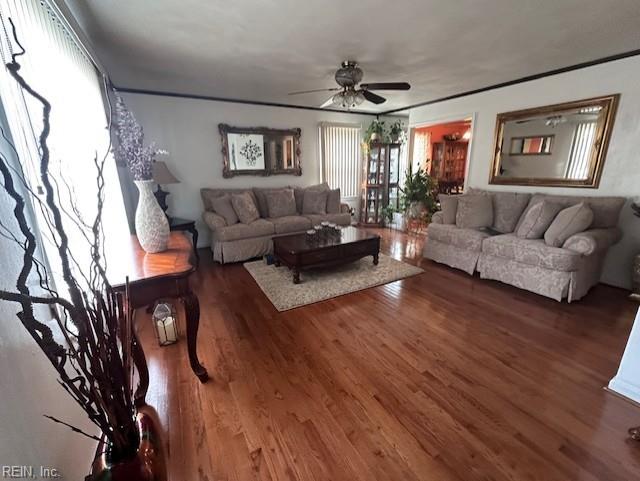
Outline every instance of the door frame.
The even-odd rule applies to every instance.
[[[419,122],[409,124],[408,158],[408,165],[413,165],[413,152],[415,129],[459,121],[470,120],[471,123],[470,128],[471,136],[468,143],[467,152],[467,160],[465,170],[463,191],[467,190],[471,161],[472,147],[475,136],[475,131],[477,112],[470,112],[472,113],[451,115],[426,120]]]

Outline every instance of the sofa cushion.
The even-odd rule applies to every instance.
[[[597,197],[575,196],[565,196],[545,194],[534,194],[529,203],[529,208],[543,200],[548,200],[548,201],[560,204],[565,207],[577,204],[581,202],[586,202],[593,211],[594,217],[591,228],[605,228],[617,226],[621,210],[625,202],[625,198],[621,197]]]
[[[481,230],[460,228],[455,225],[447,224],[432,224],[428,225],[427,234],[428,238],[427,242],[432,239],[443,243],[452,245],[472,251],[481,251],[483,241],[491,235]]]
[[[558,213],[562,208],[562,204],[553,203],[545,200],[536,204],[527,210],[520,221],[516,231],[516,235],[521,238],[530,239],[538,239],[542,237]]]
[[[231,196],[228,194],[223,194],[225,195],[211,198],[211,204],[214,212],[224,218],[227,225],[232,225],[238,222],[239,219],[235,211],[231,202]]]
[[[293,189],[283,189],[279,190],[272,190],[264,193],[268,208],[268,217],[273,218],[296,215],[297,212],[295,199]]]
[[[439,194],[438,198],[440,202],[440,204],[442,215],[442,223],[447,224],[456,224],[456,216],[458,204],[459,195]]]
[[[245,224],[249,224],[261,217],[255,204],[253,196],[248,192],[243,192],[245,193],[231,195],[231,201],[234,209],[240,221]]]
[[[338,214],[325,214],[305,215],[305,217],[309,219],[313,226],[318,225],[322,222],[325,221],[337,224],[343,226],[347,226],[351,224],[351,215],[348,213],[340,213]]]
[[[491,196],[480,194],[468,194],[460,196],[459,195],[455,223],[458,228],[473,229],[487,227],[491,227],[493,223],[493,209]]]
[[[266,218],[270,216],[268,208],[267,198],[266,195],[271,192],[277,192],[290,188],[288,187],[267,188],[255,187],[252,189],[256,202],[256,206],[261,218]]]
[[[244,188],[232,189],[222,189],[206,188],[202,188],[200,192],[201,192],[201,196],[206,211],[213,211],[212,199],[225,195],[239,194],[241,193],[248,192],[253,198],[255,203],[256,200],[252,190]]]
[[[265,219],[258,219],[248,224],[242,223],[238,223],[230,226],[226,226],[218,229],[214,232],[214,237],[216,240],[225,242],[264,236],[273,235],[275,231],[273,223]]]
[[[492,192],[493,216],[493,229],[501,233],[512,233],[516,228],[517,223],[528,204],[531,196],[527,193],[499,192]]]
[[[341,195],[340,189],[339,188],[333,189],[328,190],[327,197],[326,212],[330,214],[336,214],[340,213]]]
[[[593,220],[593,210],[584,202],[568,207],[560,211],[556,216],[545,233],[544,238],[546,244],[555,247],[561,247],[567,239],[573,235],[588,229]]]
[[[303,205],[304,193],[307,189],[318,190],[329,190],[329,186],[325,181],[324,183],[313,185],[305,188],[301,187],[294,188],[294,195],[296,200],[297,212],[302,215],[303,212]]]
[[[513,234],[505,234],[490,237],[485,239],[482,244],[482,252],[488,254],[526,264],[559,271],[575,271],[579,269],[582,256],[580,254],[570,250],[546,245],[543,239],[529,239],[521,238]]]
[[[322,190],[307,189],[304,193],[303,206],[303,214],[326,214],[326,208],[328,191]]]
[[[307,217],[295,215],[267,219],[274,224],[275,234],[281,234],[306,231],[312,227],[312,223]]]

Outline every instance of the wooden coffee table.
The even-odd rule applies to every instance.
[[[328,267],[352,262],[367,256],[373,256],[374,265],[378,264],[380,245],[380,236],[370,233],[363,229],[350,226],[342,229],[342,234],[340,238],[321,242],[313,242],[308,240],[307,234],[296,234],[278,237],[274,237],[274,254],[276,266],[282,264],[290,268],[293,272],[293,282],[297,285],[300,281],[300,271]]]

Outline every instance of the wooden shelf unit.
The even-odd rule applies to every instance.
[[[396,143],[372,143],[363,165],[363,170],[360,223],[364,225],[379,226],[383,224],[382,209],[388,205],[399,208],[400,161],[402,144]]]

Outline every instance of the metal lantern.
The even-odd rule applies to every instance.
[[[179,337],[178,322],[176,310],[173,304],[161,301],[156,303],[153,312],[152,318],[158,341],[160,346],[165,346],[177,342]]]

